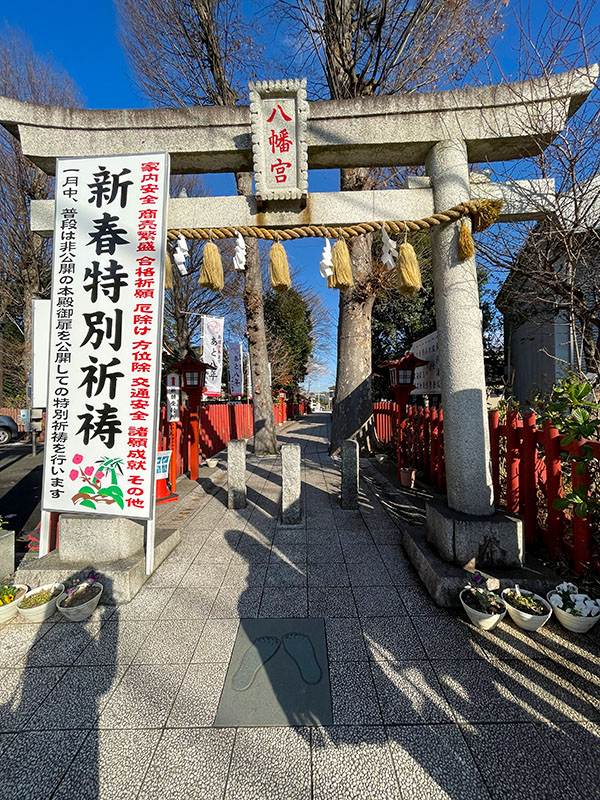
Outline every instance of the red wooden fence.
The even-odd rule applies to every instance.
[[[380,441],[384,443],[391,443],[394,439],[393,432],[396,425],[396,421],[398,413],[398,405],[393,402],[385,401],[373,404],[373,412],[377,436]]]
[[[248,438],[253,435],[253,407],[251,403],[212,403],[200,405],[198,440],[198,462],[202,463],[208,458],[223,450],[231,439]],[[193,413],[187,407],[180,407],[180,421],[176,423],[177,459],[177,477],[188,472],[194,456]],[[292,403],[274,404],[275,425],[281,424],[299,415],[307,413],[308,404],[304,401],[298,404]],[[159,430],[159,450],[171,450],[170,433],[170,424],[166,418],[166,409],[162,407]]]
[[[583,518],[553,508],[553,501],[563,495],[563,483],[574,489],[581,485],[590,485],[591,479],[588,469],[580,476],[574,468],[585,444],[591,447],[594,459],[600,460],[600,441],[580,441],[562,447],[560,433],[547,422],[542,429],[537,427],[535,413],[529,412],[521,418],[517,411],[508,411],[506,424],[500,425],[498,412],[493,410],[490,414],[490,435],[492,447],[492,464],[496,504],[503,502],[508,509],[523,518],[526,543],[534,542],[538,533],[542,537],[552,558],[562,555],[573,563],[576,573],[582,574],[587,564],[600,574],[600,560],[592,548],[592,526],[589,517]],[[505,443],[504,465],[500,454],[502,438]],[[502,480],[502,468],[505,464],[506,480]]]
[[[521,418],[516,411],[508,411],[506,423],[500,425],[498,411],[490,411],[489,416],[493,486],[496,505],[502,505],[523,519],[526,543],[532,544],[540,535],[553,559],[562,555],[570,561],[578,574],[583,573],[587,564],[600,574],[600,558],[593,550],[591,519],[553,509],[553,501],[563,495],[563,483],[574,488],[583,484],[590,486],[591,477],[587,471],[580,476],[574,468],[585,444],[592,448],[594,459],[600,460],[600,441],[582,441],[563,448],[559,431],[547,423],[542,429],[537,427],[535,414],[531,412]],[[426,480],[438,489],[443,490],[446,482],[443,443],[443,410],[410,407],[398,430],[398,467],[413,466],[422,472]],[[375,422],[380,440],[390,443],[394,438],[386,420],[393,418],[397,410],[394,403],[374,403]]]

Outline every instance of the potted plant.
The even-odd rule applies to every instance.
[[[515,587],[503,589],[502,596],[506,603],[508,612],[515,624],[525,630],[534,631],[540,629],[549,619],[552,613],[552,608],[546,600],[539,595],[527,590],[522,590],[517,584]]]
[[[4,584],[0,586],[0,623],[6,622],[12,618],[17,614],[17,609],[18,601],[24,596],[28,589],[27,585],[19,584]]]
[[[64,616],[71,621],[82,621],[91,615],[96,608],[100,600],[103,590],[103,585],[99,582],[97,574],[90,572],[86,580],[79,584],[67,589],[65,594],[57,600],[57,607],[59,612]]]
[[[487,630],[493,629],[504,617],[506,613],[506,605],[502,598],[487,588],[487,580],[479,572],[475,572],[470,575],[470,582],[460,592],[459,599],[470,621],[477,627]]]
[[[17,607],[19,614],[30,622],[37,623],[42,622],[54,614],[56,609],[56,602],[64,592],[64,585],[61,583],[51,583],[31,590],[25,594],[23,598],[19,601]]]
[[[600,601],[591,599],[587,594],[579,593],[577,585],[567,582],[563,582],[547,593],[547,598],[559,622],[567,629],[574,632],[583,633],[587,632],[600,620]]]

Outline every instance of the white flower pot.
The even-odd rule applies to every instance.
[[[102,595],[103,589],[103,585],[96,581],[93,586],[101,588],[95,597],[80,605],[73,607],[64,607],[61,605],[68,596],[66,593],[62,595],[56,605],[59,612],[68,620],[76,622],[82,621],[91,615],[96,608]]]
[[[568,630],[579,633],[587,633],[600,619],[600,615],[592,617],[575,616],[560,608],[552,606],[555,615],[560,623]],[[552,591],[547,594],[548,601],[550,601],[550,596],[556,592]]]
[[[464,589],[460,592],[459,597],[460,601],[466,613],[473,625],[484,630],[492,630],[504,617],[506,613],[506,603],[500,598],[497,599],[504,605],[504,611],[496,614],[488,614],[476,610],[470,607],[463,599],[463,594],[465,591]]]
[[[21,598],[18,600],[14,600],[10,603],[6,605],[0,606],[0,624],[5,622],[11,619],[17,615],[18,609],[18,604]],[[13,584],[17,590],[23,588],[27,591],[29,587],[23,584]]]
[[[34,623],[41,623],[50,617],[55,613],[57,601],[61,599],[65,592],[63,584],[52,583],[37,587],[27,592],[18,604],[18,613],[29,622]],[[28,609],[24,609],[19,606],[23,600],[41,589],[49,589],[53,587],[57,587],[62,591],[57,596],[45,604]]]
[[[549,620],[552,613],[552,607],[544,598],[539,595],[529,591],[521,590],[521,594],[531,596],[542,603],[547,608],[548,613],[542,616],[527,613],[513,607],[505,597],[505,593],[514,587],[509,587],[508,589],[504,589],[502,593],[509,615],[518,627],[526,630],[533,631],[540,629]]]

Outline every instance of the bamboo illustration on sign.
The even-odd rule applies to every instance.
[[[78,468],[73,468],[69,474],[70,481],[79,481],[83,484],[72,498],[73,505],[78,505],[95,510],[100,503],[107,505],[117,504],[120,509],[124,509],[123,491],[118,485],[117,473],[122,475],[122,459],[106,457],[95,462],[98,466],[95,467],[91,465],[82,467],[83,455],[77,453],[73,458],[73,462]],[[108,485],[101,486],[106,477],[110,481]]]

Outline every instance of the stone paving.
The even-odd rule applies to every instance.
[[[420,800],[425,799],[600,798],[600,639],[569,634],[552,621],[537,634],[527,635],[509,622],[489,633],[475,631],[460,613],[437,608],[427,597],[398,543],[398,530],[367,481],[362,483],[358,511],[342,511],[339,502],[340,469],[327,455],[327,415],[306,418],[285,429],[279,440],[303,445],[303,524],[293,528],[277,523],[281,484],[279,458],[248,458],[248,508],[228,511],[224,468],[203,469],[199,484],[179,482],[180,501],[160,507],[160,525],[179,526],[183,540],[131,603],[116,610],[102,606],[88,622],[77,624],[55,619],[41,625],[26,624],[17,619],[0,627],[0,798],[66,799],[191,798],[237,800]],[[241,618],[321,618],[325,620],[334,725],[296,726],[221,728],[212,727]]]

